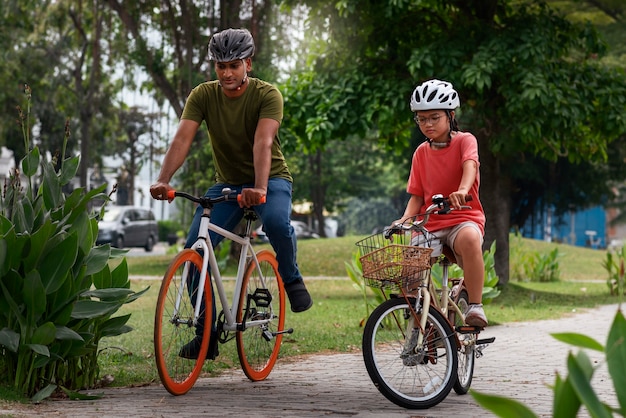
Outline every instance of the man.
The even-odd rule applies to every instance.
[[[173,188],[168,184],[174,174],[182,165],[189,151],[192,142],[202,122],[207,123],[216,173],[216,184],[207,190],[206,196],[219,196],[225,187],[242,194],[241,203],[228,202],[217,205],[212,212],[211,222],[232,231],[242,219],[243,207],[253,206],[263,223],[265,232],[276,253],[280,272],[293,312],[307,311],[313,303],[304,283],[296,261],[297,246],[295,233],[290,223],[292,188],[292,178],[281,149],[278,131],[283,115],[283,102],[281,94],[273,85],[247,75],[252,69],[252,59],[255,49],[253,38],[247,29],[227,29],[214,35],[209,44],[209,57],[214,63],[214,67],[218,80],[203,83],[192,90],[186,102],[176,134],[165,156],[157,182],[150,187],[151,195],[156,199],[166,199],[167,191]],[[185,246],[190,247],[196,239],[202,208],[197,208]],[[194,340],[181,351],[182,356],[193,359],[199,349],[199,342]],[[222,239],[217,234],[211,233],[211,239],[214,246]],[[215,358],[217,347],[215,343],[215,351],[206,356]],[[266,195],[266,203],[261,204],[262,197]]]

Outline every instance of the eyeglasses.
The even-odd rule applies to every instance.
[[[420,126],[423,126],[429,124],[436,125],[440,119],[444,117],[444,115],[438,114],[437,114],[430,117],[418,117],[416,114],[414,117],[415,122]]]

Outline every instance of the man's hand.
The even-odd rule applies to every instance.
[[[169,200],[167,196],[169,190],[174,190],[168,183],[161,182],[157,182],[150,186],[150,193],[153,198],[157,200]]]
[[[263,199],[266,195],[266,190],[259,188],[243,188],[241,195],[241,199],[239,202],[240,207],[249,207],[261,204]]]

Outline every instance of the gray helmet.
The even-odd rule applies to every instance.
[[[252,36],[247,29],[227,29],[213,35],[209,43],[209,59],[218,62],[228,62],[251,57],[254,55],[255,48]]]
[[[441,109],[450,110],[454,110],[461,105],[458,94],[453,88],[451,83],[444,81],[434,79],[425,82],[415,88],[410,101],[410,107],[412,112],[430,110],[437,110]]]

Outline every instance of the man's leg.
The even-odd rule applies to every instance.
[[[290,223],[292,191],[291,182],[284,179],[269,179],[268,187],[267,202],[255,208],[263,223],[264,230],[276,254],[279,272],[284,282],[286,291],[290,301],[292,311],[301,312],[309,309],[313,303],[304,283],[297,262],[297,242],[294,230]]]

